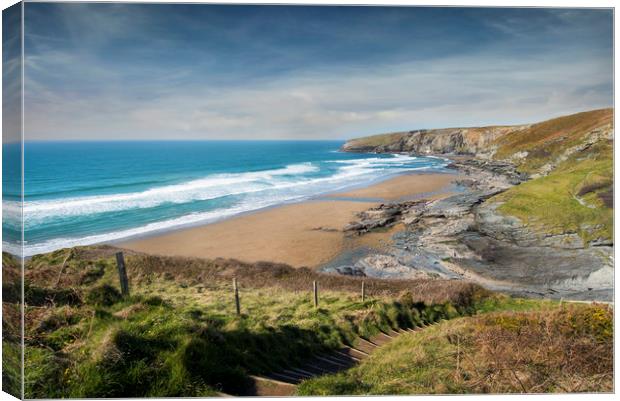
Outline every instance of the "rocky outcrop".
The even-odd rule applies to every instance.
[[[613,292],[613,247],[609,244],[584,244],[578,235],[569,233],[558,235],[544,235],[532,231],[517,219],[497,212],[497,203],[484,201],[506,190],[525,178],[507,164],[466,160],[452,164],[466,176],[458,180],[463,192],[438,200],[424,200],[386,204],[358,214],[358,220],[347,225],[344,230],[352,234],[362,235],[377,228],[402,223],[406,228],[394,235],[392,247],[381,251],[365,250],[324,267],[324,271],[348,275],[388,278],[408,278],[435,277],[473,280],[489,288],[523,296],[605,300],[611,299]]]
[[[406,227],[394,235],[392,247],[379,251],[367,249],[347,256],[325,267],[326,271],[374,277],[436,277],[473,280],[489,288],[521,295],[601,300],[609,300],[613,295],[613,239],[585,235],[569,225],[560,230],[525,224],[518,218],[500,211],[499,206],[511,206],[510,191],[500,197],[495,196],[521,183],[555,173],[570,174],[566,167],[568,161],[597,160],[611,162],[611,146],[613,139],[613,109],[602,109],[565,116],[530,125],[494,127],[420,130],[380,135],[348,141],[341,150],[353,152],[401,153],[439,155],[455,160],[448,167],[459,172],[461,176],[455,183],[461,191],[455,195],[437,200],[385,204],[358,214],[358,218],[343,229],[351,235],[363,235],[367,232],[401,223]],[[556,193],[565,193],[583,206],[593,209],[600,206],[587,201],[582,197],[594,191],[607,208],[613,208],[613,190],[608,187],[610,180],[592,181],[576,192],[564,187],[562,179],[546,181]],[[602,224],[580,224],[579,230],[598,230]],[[592,174],[607,177],[610,169],[598,167]],[[527,204],[537,220],[546,209],[542,208],[537,216],[536,204]]]
[[[573,155],[578,153],[582,153],[601,141],[613,141],[613,127],[611,123],[596,128],[586,133],[583,139],[576,145],[568,147],[560,154],[556,157],[551,159],[547,163],[540,167],[536,173],[532,174],[532,178],[536,178],[547,175],[555,169],[560,164],[566,161]],[[527,152],[518,152],[523,159],[528,156]],[[515,153],[511,158],[513,162],[517,160]]]
[[[490,156],[493,151],[493,143],[502,136],[524,129],[530,126],[499,126],[476,128],[457,128],[421,130],[389,134],[385,134],[385,140],[381,141],[381,137],[372,137],[371,141],[365,138],[357,139],[346,142],[341,149],[348,152],[406,153],[427,154],[477,155],[481,158],[484,154]]]
[[[401,221],[405,221],[409,223],[413,222],[419,212],[425,205],[425,201],[410,201],[398,203],[383,204],[365,211],[357,213],[358,220],[350,223],[343,228],[344,233],[354,233],[358,235],[368,232],[374,229],[392,226]]]

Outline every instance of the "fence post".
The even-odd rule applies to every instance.
[[[361,299],[363,303],[365,300],[365,283],[366,282],[362,281],[361,290]]]
[[[116,254],[116,258],[119,275],[122,296],[129,296],[129,284],[126,269],[123,253],[118,251]]]
[[[237,279],[235,278],[233,278],[233,287],[234,295],[236,310],[236,314],[239,315],[240,315],[240,302],[238,290]]]
[[[314,301],[314,307],[317,308],[318,306],[318,285],[317,281],[313,281],[313,285]]]

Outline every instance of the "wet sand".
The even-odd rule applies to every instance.
[[[377,202],[356,201],[351,199],[379,198],[389,200],[433,192],[435,198],[457,176],[445,174],[416,174],[401,176],[364,188],[340,194],[334,194],[327,198],[300,203],[281,206],[235,217],[215,223],[171,232],[117,244],[122,247],[151,254],[214,258],[219,257],[236,259],[248,262],[267,261],[286,263],[298,267],[304,266],[315,267],[324,264],[340,254],[343,250],[358,246],[382,247],[387,244],[396,228],[358,237],[351,237],[344,234],[341,229],[355,218],[355,214],[374,206]],[[344,196],[349,200],[338,200]]]

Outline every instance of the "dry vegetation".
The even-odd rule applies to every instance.
[[[613,109],[601,109],[587,112],[578,113],[549,120],[532,125],[529,129],[513,132],[498,139],[495,143],[499,147],[494,157],[498,159],[506,159],[519,152],[528,151],[528,156],[517,162],[520,170],[531,173],[536,171],[547,162],[555,159],[567,149],[580,143],[592,130],[613,124]]]
[[[129,251],[125,251],[128,274],[131,282],[139,286],[161,279],[175,282],[179,285],[188,286],[202,285],[206,288],[230,284],[233,277],[237,278],[242,288],[261,288],[276,287],[286,291],[305,292],[311,290],[314,279],[319,282],[321,290],[359,293],[362,279],[365,283],[367,294],[378,297],[397,297],[407,292],[413,294],[415,301],[430,304],[450,302],[456,305],[467,305],[473,297],[482,297],[487,292],[480,287],[469,282],[425,279],[421,280],[386,280],[323,274],[307,268],[294,268],[288,265],[268,262],[248,263],[227,259],[217,259],[213,260],[179,257],[152,256]],[[114,265],[113,256],[120,249],[106,246],[75,248],[71,250],[61,250],[42,257],[33,257],[26,271],[26,281],[33,285],[47,286],[51,283],[57,283],[56,287],[65,289],[76,288],[93,282],[104,275],[106,267]],[[62,262],[66,259],[70,251],[72,255],[61,272]]]
[[[299,391],[304,395],[353,394],[499,393],[588,392],[609,392],[613,390],[613,355],[612,312],[610,308],[602,305],[572,305],[564,308],[556,306],[529,312],[499,312],[468,318],[455,319],[419,333],[402,336],[367,359],[358,367],[339,375],[327,376],[303,383]]]

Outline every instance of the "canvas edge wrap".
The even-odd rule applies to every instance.
[[[23,14],[24,10],[23,1],[5,9],[2,14],[3,24],[3,77],[3,116],[2,120],[3,144],[2,171],[3,189],[2,218],[3,232],[2,283],[3,287],[2,312],[2,391],[18,398],[24,398],[24,288],[23,284],[24,264],[22,247],[23,241],[23,88]]]

